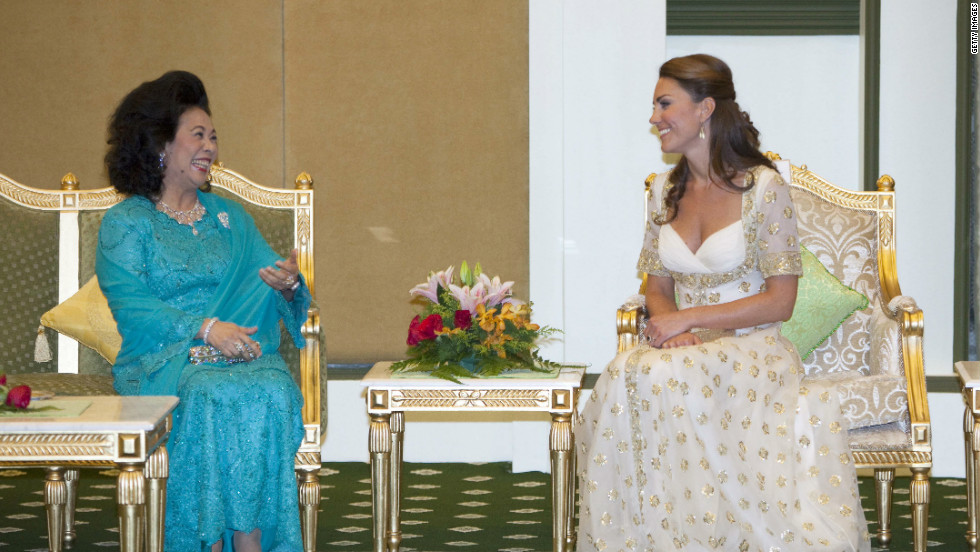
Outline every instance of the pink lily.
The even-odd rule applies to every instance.
[[[410,296],[420,296],[425,297],[434,303],[438,303],[438,293],[439,281],[436,275],[431,275],[429,279],[426,283],[419,284],[410,290]]]
[[[493,307],[505,301],[511,294],[511,289],[515,283],[512,281],[502,283],[498,275],[491,279],[482,272],[478,277],[479,281],[487,291],[485,304],[489,307]]]
[[[445,271],[441,271],[435,274],[440,286],[445,289],[449,289],[450,284],[452,284],[454,272],[454,268],[451,264]]]
[[[448,289],[452,279],[454,267],[450,265],[446,270],[435,273],[430,273],[427,282],[418,285],[410,290],[410,295],[426,297],[431,301],[438,304],[438,289],[440,286],[445,289]]]
[[[466,286],[462,287],[450,284],[449,289],[455,299],[459,302],[459,310],[466,310],[472,313],[476,311],[477,305],[484,304],[486,295],[485,289],[481,281],[472,287]]]

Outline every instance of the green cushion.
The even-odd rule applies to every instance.
[[[821,262],[805,247],[801,247],[803,274],[799,280],[797,297],[792,317],[782,325],[782,334],[794,343],[801,357],[805,359],[834,332],[853,312],[866,308],[869,302],[866,296],[843,284],[823,266]]]

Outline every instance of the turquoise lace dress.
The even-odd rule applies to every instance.
[[[281,259],[266,243],[240,205],[211,194],[198,193],[207,215],[192,227],[178,224],[143,197],[131,197],[106,212],[100,231],[95,271],[124,341],[113,370],[115,387],[122,394],[177,395],[180,400],[168,446],[170,461],[165,549],[177,551],[208,550],[211,544],[223,538],[225,551],[232,550],[232,532],[261,530],[263,551],[302,551],[293,458],[302,439],[302,396],[278,351],[281,319],[297,345],[303,344],[300,328],[311,300],[304,281],[290,303],[258,278],[258,269]],[[254,338],[261,344],[263,355],[257,361],[235,364],[189,364],[188,349],[202,341],[193,339],[205,318],[213,316],[241,325],[260,327]]]

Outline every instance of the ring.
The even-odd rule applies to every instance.
[[[235,344],[235,348],[240,352],[243,352],[243,344],[240,342],[239,342]]]

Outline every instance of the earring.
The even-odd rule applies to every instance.
[[[212,181],[213,181],[211,169],[209,168],[206,179],[205,183],[201,185],[199,189],[203,192],[207,193],[211,191],[212,187]]]
[[[700,124],[699,133],[698,135],[701,140],[705,140],[704,124],[703,122]]]
[[[164,169],[165,167],[166,153],[162,151],[159,155],[159,167],[160,169]]]

